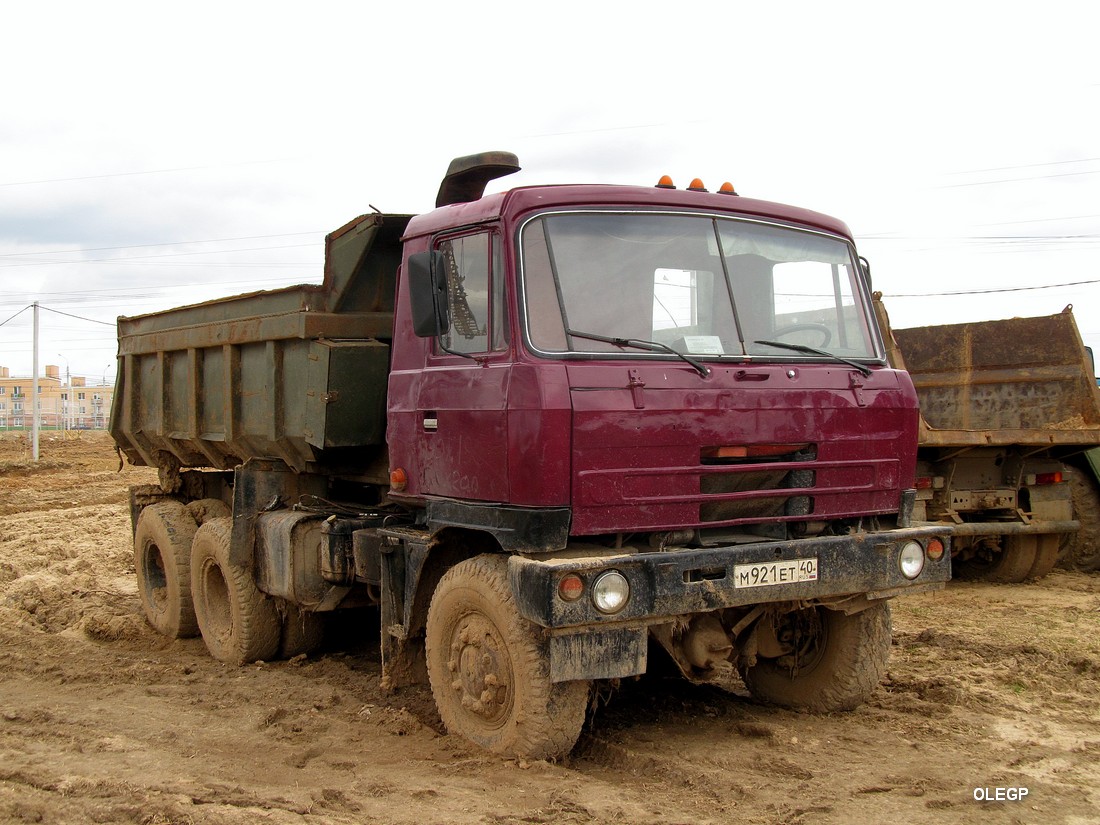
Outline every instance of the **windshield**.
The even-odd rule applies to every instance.
[[[766,341],[808,346],[846,357],[876,357],[851,247],[840,238],[773,225],[718,217],[645,213],[585,213],[545,214],[525,224],[521,238],[528,338],[535,349],[544,352],[623,352],[614,343],[568,334],[569,330],[614,338],[656,342],[688,355],[742,355],[792,358],[790,349],[767,345]]]

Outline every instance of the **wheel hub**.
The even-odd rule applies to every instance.
[[[806,610],[794,611],[786,615],[776,635],[779,643],[785,653],[776,659],[780,665],[790,669],[793,674],[813,664],[820,655],[825,643],[825,629],[818,609],[811,608]]]
[[[450,648],[450,656],[446,666],[453,675],[450,687],[458,694],[463,708],[489,722],[497,722],[506,718],[511,697],[512,681],[511,668],[504,641],[494,625],[483,616],[473,615],[464,618],[456,628]]]

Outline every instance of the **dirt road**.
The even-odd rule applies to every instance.
[[[85,823],[485,823],[492,825],[551,823],[1100,823],[1100,575],[1059,572],[1029,585],[952,584],[946,592],[894,600],[895,642],[889,675],[870,703],[852,714],[818,717],[765,707],[750,700],[739,684],[699,687],[650,675],[603,698],[573,755],[562,764],[526,763],[487,755],[442,732],[426,692],[381,695],[377,620],[369,613],[341,617],[320,655],[235,669],[209,658],[200,639],[169,642],[145,625],[136,596],[126,488],[156,480],[146,468],[122,468],[104,434],[84,433],[68,438],[42,435],[40,463],[32,465],[23,439],[0,435],[0,822]],[[1027,788],[1023,800],[975,801],[975,791],[999,789]]]

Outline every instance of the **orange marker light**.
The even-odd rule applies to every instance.
[[[559,583],[558,590],[559,597],[566,601],[572,602],[580,598],[584,591],[584,584],[582,579],[578,575],[570,573],[563,577]]]
[[[726,180],[721,186],[718,191],[723,194],[734,195],[735,197],[738,193],[736,192],[732,183]]]
[[[708,192],[703,183],[700,178],[694,178],[688,188],[691,191]]]
[[[408,479],[406,471],[401,468],[397,468],[391,471],[390,478],[390,485],[392,490],[397,492],[404,491],[407,486]]]
[[[667,175],[662,175],[657,184],[655,188],[676,189],[670,176],[666,174]]]

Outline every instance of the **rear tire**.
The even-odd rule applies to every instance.
[[[819,606],[791,612],[779,618],[776,638],[788,651],[775,659],[758,656],[755,665],[740,668],[742,678],[753,697],[763,701],[790,708],[818,712],[851,711],[867,700],[879,684],[886,671],[891,646],[891,617],[888,603],[880,602],[852,616]]]
[[[152,627],[169,638],[186,638],[198,635],[198,626],[192,602],[190,564],[192,541],[197,529],[196,523],[183,504],[173,500],[165,500],[145,507],[139,515],[134,535],[135,563],[139,595],[145,616]]]
[[[1037,545],[1035,561],[1025,578],[1030,579],[1038,579],[1044,577],[1052,571],[1058,560],[1060,550],[1061,534],[1044,534],[1035,536]]]
[[[218,518],[205,523],[196,532],[192,546],[191,570],[193,595],[197,620],[204,641],[211,655],[218,660],[239,665],[258,660],[273,659],[280,647],[281,625],[274,601],[258,590],[248,568],[230,563],[231,518]]]
[[[954,578],[1005,583],[1020,583],[1028,578],[1032,568],[1036,566],[1039,543],[1037,535],[1007,535],[1002,537],[1001,549],[992,551],[982,548],[973,556],[963,561],[953,560],[952,567],[952,574]]]
[[[189,502],[186,507],[194,520],[200,526],[210,520],[217,518],[228,518],[232,514],[229,506],[219,499],[207,498]]]
[[[506,556],[483,555],[459,563],[443,576],[433,595],[427,619],[426,634],[427,668],[436,705],[447,730],[493,752],[528,758],[557,758],[568,754],[579,737],[586,713],[589,688],[588,681],[555,682],[550,681],[548,648],[537,627],[520,616],[508,581]]]
[[[1074,518],[1081,524],[1078,532],[1067,536],[1059,563],[1060,567],[1087,572],[1100,571],[1100,486],[1086,463],[1082,461],[1081,466],[1075,466],[1068,469],[1068,479],[1070,483],[1073,503]]]

